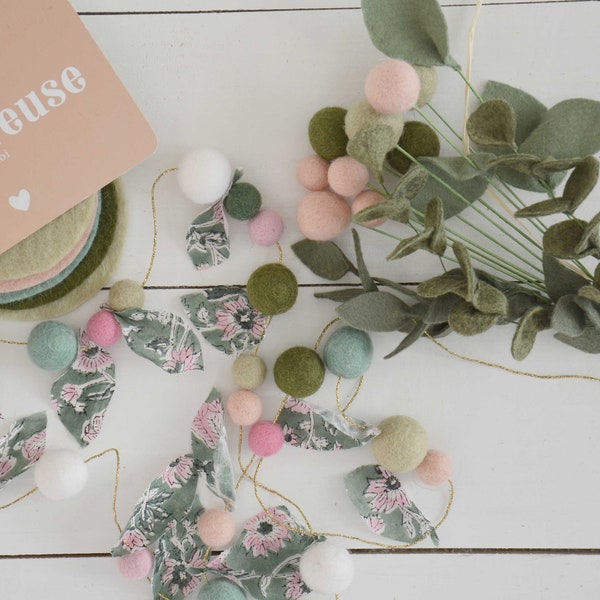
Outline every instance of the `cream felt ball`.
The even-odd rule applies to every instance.
[[[111,311],[101,310],[92,315],[87,323],[86,330],[91,341],[95,344],[102,347],[110,347],[119,341],[122,336],[122,328],[114,315]]]
[[[201,588],[196,600],[246,600],[246,595],[243,589],[230,580],[223,577],[221,577],[208,582]]]
[[[365,98],[356,103],[348,110],[345,120],[345,128],[347,136],[351,139],[360,131],[369,127],[376,125],[387,125],[391,127],[394,133],[394,139],[389,145],[388,150],[394,148],[403,131],[404,123],[404,118],[402,114],[394,115],[383,115],[377,112],[369,103]]]
[[[267,372],[267,368],[265,362],[261,357],[250,354],[242,354],[235,359],[232,369],[232,376],[235,383],[239,387],[248,390],[253,390],[259,387],[265,380]]]
[[[328,172],[328,182],[332,190],[342,196],[348,197],[356,195],[364,189],[369,180],[370,174],[366,166],[349,156],[345,156],[336,159],[330,164]]]
[[[73,329],[62,323],[54,321],[44,321],[35,326],[30,333],[27,344],[28,355],[34,364],[43,369],[53,371],[65,368],[71,364],[75,358],[78,346],[77,337]]]
[[[305,156],[298,164],[296,170],[296,177],[299,183],[308,190],[315,191],[324,190],[328,185],[328,176],[329,162],[316,154]]]
[[[420,91],[420,81],[419,76],[413,66],[404,61],[391,59],[381,62],[371,69],[365,82],[365,94],[367,99],[376,111],[383,114],[398,114],[408,111],[416,105]]]
[[[142,308],[144,301],[144,288],[137,282],[130,279],[126,279],[115,282],[109,291],[108,304],[111,309],[118,312],[132,308]]]
[[[226,409],[233,423],[240,426],[248,426],[253,424],[258,421],[262,413],[262,403],[261,398],[254,392],[246,389],[242,389],[236,391],[229,395],[226,401]]]
[[[337,330],[327,339],[323,351],[323,359],[328,370],[334,374],[346,378],[354,378],[363,375],[371,365],[373,354],[373,346],[369,335],[365,332],[348,326],[344,326]]]
[[[154,563],[154,554],[149,548],[143,548],[128,555],[117,557],[117,566],[121,576],[127,579],[141,579],[148,576],[152,572]]]
[[[352,582],[354,577],[354,564],[348,551],[329,541],[312,544],[300,557],[299,567],[301,578],[312,591],[324,594],[337,594],[346,590]]]
[[[452,462],[450,456],[440,450],[430,449],[427,453],[424,459],[416,468],[416,474],[422,482],[427,485],[436,486],[441,485],[449,480],[452,474]]]
[[[233,176],[233,170],[227,158],[218,150],[211,148],[200,148],[190,152],[183,157],[178,165],[177,180],[180,188],[187,198],[198,204],[211,204],[221,199],[229,189]]]
[[[284,443],[284,436],[282,427],[278,424],[270,421],[257,421],[251,428],[248,437],[248,444],[252,452],[258,456],[263,457],[271,456],[277,453],[282,447]]]
[[[260,246],[266,247],[274,245],[279,241],[284,230],[284,223],[282,218],[276,211],[269,209],[260,210],[260,211],[248,221],[248,233],[253,242]]]
[[[385,201],[386,199],[384,196],[373,190],[365,190],[356,196],[351,205],[351,210],[353,216],[365,209]],[[368,227],[378,227],[384,223],[387,219],[384,217],[373,219],[361,223],[361,225]]]
[[[78,453],[67,449],[46,451],[42,457],[36,464],[34,468],[34,477],[36,485],[41,493],[50,500],[62,500],[76,495],[85,487],[88,477],[88,469],[87,465]]]
[[[346,230],[350,223],[352,216],[351,209],[345,200],[337,194],[327,191],[321,191],[308,193],[301,201],[297,209],[297,222],[300,230],[306,238],[316,241],[326,241],[334,239]]]
[[[235,521],[231,513],[221,509],[210,509],[203,512],[198,519],[197,524],[198,535],[204,544],[211,547],[223,548],[230,544],[235,535],[236,528]]]
[[[436,90],[438,82],[438,77],[436,69],[434,67],[414,66],[420,80],[420,92],[416,104],[418,107],[422,107],[430,102]]]
[[[426,432],[419,422],[408,416],[399,415],[386,418],[377,426],[381,433],[372,440],[372,449],[376,459],[380,465],[394,472],[406,472],[415,469],[425,458],[428,448],[428,441]]]

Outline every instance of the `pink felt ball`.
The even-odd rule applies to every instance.
[[[248,426],[257,422],[261,415],[262,411],[262,402],[260,397],[253,391],[243,389],[236,391],[229,395],[226,401],[226,409],[231,419],[236,425],[243,426]]]
[[[124,578],[131,579],[140,579],[148,576],[152,572],[154,561],[154,554],[149,548],[143,548],[129,555],[118,557],[117,562],[117,566],[120,573]]]
[[[400,114],[413,108],[416,104],[420,91],[420,80],[417,72],[409,63],[399,60],[386,60],[373,67],[367,77],[365,84],[365,94],[372,107],[381,114]]]
[[[112,312],[105,310],[101,310],[92,315],[87,324],[86,330],[91,341],[98,346],[107,347],[111,346],[118,342],[122,335],[122,329],[116,318]]]
[[[301,201],[297,210],[297,221],[300,231],[309,239],[317,241],[328,241],[343,233],[350,223],[352,215],[350,208],[346,201],[335,193],[326,191],[308,193]]]
[[[386,200],[384,196],[373,190],[367,190],[357,195],[352,203],[351,208],[352,214],[355,215],[362,210]],[[387,219],[384,217],[362,222],[361,224],[368,227],[378,227],[384,223]]]
[[[423,483],[434,486],[441,485],[450,479],[452,472],[452,463],[450,457],[442,451],[433,449],[427,452],[425,457],[421,463],[416,467],[416,474]]]
[[[284,443],[284,437],[283,430],[279,424],[268,421],[259,421],[252,426],[248,438],[248,444],[253,453],[261,457],[267,457],[276,454],[282,447]]]
[[[265,209],[260,211],[252,218],[248,222],[248,229],[249,235],[253,242],[260,246],[272,246],[278,242],[284,230],[284,224],[280,215],[274,211],[269,209]]]
[[[342,196],[348,197],[356,195],[364,189],[369,179],[369,172],[366,166],[349,156],[344,156],[336,159],[331,163],[328,172],[328,181],[332,190]]]
[[[298,164],[296,170],[296,176],[299,183],[307,189],[313,191],[317,191],[324,190],[328,185],[328,176],[329,162],[323,158],[317,155],[309,155],[302,159]]]
[[[199,518],[197,524],[197,530],[199,536],[205,545],[212,547],[218,547],[222,548],[228,545],[234,539],[236,527],[234,519],[230,512],[220,509],[210,509],[202,513]]]

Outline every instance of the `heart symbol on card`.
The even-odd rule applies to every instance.
[[[10,196],[8,200],[11,207],[17,210],[23,211],[27,211],[29,208],[31,199],[29,191],[25,189],[21,189],[16,196]]]

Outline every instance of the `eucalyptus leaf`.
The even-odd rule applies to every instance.
[[[554,198],[541,201],[520,209],[515,212],[514,216],[520,218],[533,218],[552,215],[552,214],[563,213],[570,209],[570,202],[562,198]]]
[[[404,223],[408,223],[410,216],[410,202],[405,198],[399,198],[396,200],[387,200],[365,208],[360,211],[353,216],[353,222],[361,224],[375,219],[386,218],[393,221]]]
[[[423,166],[416,165],[400,178],[395,188],[390,196],[391,201],[403,198],[410,200],[414,198],[425,185],[429,177],[427,171]]]
[[[591,301],[597,304],[600,304],[600,290],[594,285],[586,285],[578,289],[577,293],[580,297]]]
[[[580,241],[575,248],[575,252],[582,256],[589,254],[593,254],[594,256],[599,257],[599,239],[598,230],[600,226],[600,213],[597,213],[585,227],[582,233]]]
[[[488,168],[488,165],[494,161],[496,157],[490,153],[473,153],[467,158],[460,156],[432,157],[421,157],[419,160],[427,170],[432,166],[437,167],[455,181],[469,181],[485,174]],[[420,167],[416,166],[415,169]]]
[[[360,130],[348,143],[347,148],[348,155],[365,165],[381,182],[382,180],[383,165],[389,148],[393,146],[396,141],[396,134],[391,126],[383,124],[376,124]]]
[[[552,328],[559,333],[571,337],[576,337],[582,334],[586,326],[586,318],[584,310],[576,303],[574,295],[565,295],[558,300],[555,305],[551,320]]]
[[[580,296],[579,294],[573,297],[574,302],[583,310],[587,319],[587,324],[591,324],[595,327],[600,330],[600,307],[596,301]]]
[[[479,311],[488,314],[493,314],[505,317],[508,313],[508,302],[504,294],[500,290],[480,280],[473,295],[472,304]]]
[[[569,207],[571,212],[578,208],[591,192],[594,188],[598,180],[599,172],[599,162],[595,157],[590,156],[585,158],[576,166],[566,182],[563,192],[563,199],[569,203]]]
[[[545,158],[537,163],[532,170],[532,174],[537,177],[544,177],[551,173],[560,173],[571,169],[581,162],[580,158],[559,159],[549,158]]]
[[[543,267],[545,278],[545,284],[546,290],[550,298],[555,302],[561,297],[567,294],[576,294],[580,288],[589,284],[587,279],[552,256],[548,254],[544,254],[543,259]]]
[[[356,230],[353,229],[352,232],[358,269],[358,272],[363,288],[366,292],[374,292],[378,289],[369,273],[365,263],[361,245],[360,238]]]
[[[507,146],[516,150],[515,136],[516,130],[516,116],[512,108],[509,103],[502,99],[492,99],[483,102],[477,108],[469,117],[467,121],[467,132],[471,140],[475,143],[482,146],[493,147],[498,146],[502,147]]]
[[[424,224],[425,228],[432,228],[433,230],[430,237],[429,244],[430,251],[442,257],[447,249],[447,241],[445,233],[443,204],[439,198],[433,198],[429,203],[425,215]]]
[[[478,279],[474,269],[468,252],[463,243],[455,242],[452,248],[464,275],[466,284],[466,294],[463,298],[470,302],[472,301],[476,290]]]
[[[528,356],[532,349],[538,332],[550,328],[550,312],[548,307],[538,306],[534,306],[527,311],[520,320],[512,340],[511,349],[512,356],[517,360],[523,360]]]
[[[338,280],[349,272],[357,273],[356,269],[338,246],[333,241],[316,241],[307,239],[303,239],[290,247],[303,264],[309,268],[316,275],[329,280]]]
[[[318,292],[313,295],[317,298],[328,299],[337,302],[345,302],[358,296],[366,292],[361,288],[344,288],[340,289],[327,292]]]
[[[411,308],[398,297],[386,291],[377,291],[362,294],[344,303],[337,308],[338,314],[350,325],[358,329],[366,331],[380,331],[384,332],[395,331],[405,324],[406,318],[412,315]]]
[[[543,238],[543,248],[544,252],[557,258],[569,259],[578,258],[587,254],[576,250],[582,239],[583,234],[587,226],[586,222],[578,219],[574,219],[557,223],[550,226],[545,232]]]
[[[374,281],[378,284],[389,288],[399,292],[409,297],[420,301],[421,298],[414,289],[403,284],[395,282],[391,280],[385,278],[379,277],[374,277]]]
[[[449,53],[448,33],[445,19],[437,0],[362,0],[362,13],[368,31],[374,46],[389,57],[404,60],[412,64],[427,66],[440,66],[444,65],[456,67],[456,63]]]
[[[467,283],[463,273],[459,270],[453,270],[425,281],[418,285],[417,292],[422,298],[435,298],[450,293],[458,295],[456,296],[464,297],[468,295]]]
[[[507,154],[499,156],[489,162],[488,167],[491,169],[501,167],[508,167],[525,175],[534,175],[535,166],[541,162],[540,158],[533,155],[516,153],[518,154]]]
[[[448,321],[448,317],[451,310],[454,305],[459,299],[455,294],[447,294],[435,298],[429,303],[427,312],[424,318],[425,323],[429,325],[445,323]]]
[[[592,325],[588,325],[582,334],[576,337],[572,337],[561,334],[555,334],[556,339],[579,350],[583,351],[587,353],[596,354],[600,353],[600,335],[598,335],[598,330]]]
[[[409,255],[420,249],[428,249],[431,236],[433,233],[433,228],[427,228],[416,234],[416,235],[401,241],[386,258],[388,260],[396,260]]]
[[[427,330],[427,324],[422,321],[416,321],[413,329],[404,337],[396,348],[388,354],[383,357],[386,359],[391,358],[399,353],[409,347],[422,337],[423,333]]]
[[[499,314],[486,314],[479,311],[465,300],[459,298],[459,301],[454,305],[449,314],[448,323],[453,330],[462,335],[469,336],[477,335],[486,331],[492,327],[499,319]]]

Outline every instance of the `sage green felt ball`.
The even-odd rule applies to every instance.
[[[298,284],[293,272],[283,265],[278,263],[269,263],[258,268],[251,275],[247,284],[247,294],[251,304],[257,310],[268,315],[280,314],[289,310],[295,303],[298,292]]]
[[[396,472],[406,472],[415,469],[423,460],[427,454],[428,446],[427,434],[419,422],[410,417],[398,415],[386,418],[378,426],[381,432],[372,442],[372,449],[378,463],[389,470]]]
[[[274,379],[276,384],[284,393],[297,398],[303,398],[314,394],[321,386],[324,380],[325,372],[324,364],[316,351],[307,347],[296,346],[284,351],[277,359],[274,366]]]
[[[420,92],[417,101],[417,106],[421,107],[429,103],[433,96],[437,88],[438,78],[437,72],[434,67],[414,66],[420,80]]]
[[[211,580],[202,587],[197,597],[197,600],[246,600],[246,595],[242,588],[241,588],[230,580],[220,576],[219,578]]]
[[[327,160],[331,160],[346,155],[346,148],[348,141],[344,126],[344,122],[347,110],[339,107],[326,107],[314,114],[309,123],[308,131],[310,143],[315,153]]]
[[[267,368],[262,358],[251,354],[242,354],[236,358],[233,364],[232,371],[233,380],[238,387],[247,390],[254,390],[260,386],[265,380],[267,372]]]
[[[323,358],[327,369],[336,375],[346,378],[354,378],[363,375],[370,366],[373,355],[373,346],[369,335],[365,332],[348,326],[344,326],[337,330],[328,338],[323,350]]]
[[[402,133],[404,125],[404,118],[402,114],[388,115],[384,115],[379,113],[370,105],[366,99],[362,99],[353,105],[348,111],[345,118],[345,131],[350,140],[361,130],[376,125],[387,125],[391,127],[394,133],[394,140],[387,149],[392,150]]]
[[[64,369],[72,363],[76,356],[78,347],[77,337],[73,329],[62,323],[54,321],[44,321],[35,326],[28,337],[27,348],[29,356],[33,363],[43,369],[53,371]]]
[[[427,124],[417,121],[410,121],[405,124],[403,132],[398,142],[399,145],[414,157],[437,157],[440,153],[440,141],[436,132]],[[401,173],[405,173],[413,162],[398,150],[394,148],[387,156],[388,163],[395,169]]]
[[[117,312],[132,308],[139,308],[143,306],[144,300],[144,290],[142,286],[134,280],[126,279],[115,282],[109,291],[108,304],[111,309]]]
[[[233,185],[224,201],[224,206],[228,214],[233,218],[240,220],[248,220],[255,216],[260,210],[262,200],[261,195],[257,188],[250,183],[242,182],[238,182]]]

